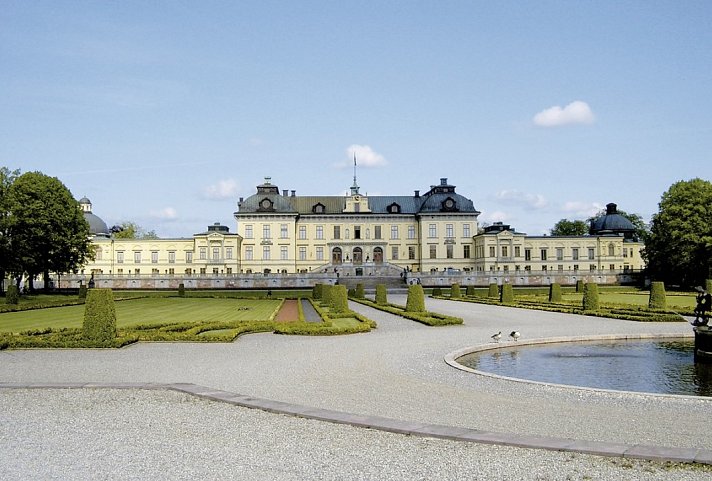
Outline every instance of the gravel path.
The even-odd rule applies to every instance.
[[[690,324],[646,324],[428,299],[428,309],[465,318],[465,325],[431,328],[356,304],[351,307],[378,321],[379,328],[367,334],[337,337],[297,337],[260,334],[245,336],[231,344],[139,344],[122,350],[0,351],[0,382],[189,382],[242,394],[334,410],[502,432],[610,442],[710,449],[712,399],[595,392],[493,379],[455,370],[442,360],[446,353],[469,346],[487,344],[492,332],[518,329],[524,339],[581,335],[691,334]],[[90,478],[82,473],[82,445],[111,454],[136,436],[136,446],[156,444],[161,447],[133,453],[148,471],[168,459],[183,467],[179,473],[216,478],[203,472],[198,453],[236,479],[596,479],[654,479],[661,465],[626,460],[415,438],[264,413],[187,398],[184,394],[147,391],[49,390],[0,390],[0,431],[3,459],[16,458],[20,474],[36,449],[64,459],[75,479]],[[47,430],[76,422],[84,425],[77,442],[63,443],[60,429],[56,446]],[[709,479],[711,472],[689,467],[665,471],[663,479]],[[40,479],[66,478],[40,469]],[[155,477],[127,471],[121,479]],[[185,423],[199,425],[198,433],[180,430]],[[389,296],[390,301],[405,304],[405,297]],[[253,461],[232,466],[243,456]],[[266,440],[254,448],[253,437]],[[247,426],[253,422],[258,435]],[[176,414],[177,405],[187,412]]]

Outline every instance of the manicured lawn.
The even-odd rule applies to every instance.
[[[280,305],[281,300],[247,299],[183,298],[174,297],[172,298],[146,298],[121,301],[116,301],[117,327],[123,327],[141,324],[161,324],[177,322],[204,322],[223,321],[268,320],[273,315]],[[19,332],[31,329],[41,329],[49,327],[56,329],[64,327],[73,328],[81,327],[84,314],[84,305],[73,306],[4,313],[0,314],[0,332]]]
[[[647,306],[649,301],[649,291],[631,291],[627,292],[613,291],[607,291],[602,288],[599,292],[599,298],[602,303],[613,304],[623,304],[635,306]],[[674,292],[667,292],[666,295],[667,306],[670,310],[676,307],[683,309],[694,309],[696,303],[694,294]],[[562,293],[562,299],[566,301],[578,302],[582,302],[582,293]]]

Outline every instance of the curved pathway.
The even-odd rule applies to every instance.
[[[370,333],[338,337],[299,337],[258,334],[246,336],[231,344],[139,344],[120,350],[0,351],[0,385],[67,382],[85,386],[94,383],[187,383],[254,398],[419,425],[441,425],[467,432],[503,433],[539,442],[546,438],[576,440],[584,453],[584,446],[656,446],[674,448],[674,453],[687,452],[689,459],[710,463],[712,398],[662,397],[628,393],[607,393],[517,382],[474,375],[449,367],[443,360],[447,353],[470,346],[488,344],[492,332],[518,329],[524,339],[570,336],[663,334],[668,335],[690,335],[689,323],[639,323],[430,299],[426,300],[428,309],[465,318],[465,325],[431,328],[354,303],[351,307],[378,322],[378,328]],[[389,296],[390,301],[405,304],[405,296]],[[659,458],[666,458],[670,451],[659,449]],[[490,442],[511,440],[492,436]],[[557,445],[543,446],[559,450]]]

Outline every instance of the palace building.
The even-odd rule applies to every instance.
[[[236,233],[230,233],[229,227],[215,224],[189,238],[155,239],[119,239],[112,237],[105,223],[92,212],[91,202],[84,197],[80,203],[91,229],[96,258],[87,264],[81,274],[123,279],[222,278],[295,274],[299,275],[324,274],[339,276],[409,276],[459,273],[470,277],[513,276],[569,276],[635,272],[645,268],[641,253],[643,245],[636,237],[633,225],[616,211],[616,204],[609,204],[607,213],[592,224],[588,236],[529,236],[499,222],[481,229],[478,222],[479,211],[444,178],[423,193],[417,190],[412,195],[372,196],[361,194],[355,176],[350,192],[343,196],[300,196],[293,190],[281,190],[267,178],[256,189],[256,194],[240,199],[235,213]],[[111,282],[114,287],[130,284]],[[236,284],[226,281],[225,287]]]

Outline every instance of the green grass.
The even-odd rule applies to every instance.
[[[280,305],[281,300],[220,298],[179,298],[151,297],[116,302],[117,327],[121,328],[141,324],[162,324],[180,322],[206,322],[225,321],[270,320]],[[82,326],[85,305],[72,306],[3,313],[0,314],[0,332],[21,332],[27,330],[49,328],[77,328]]]

